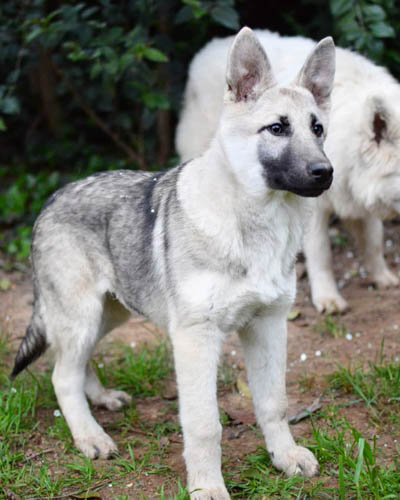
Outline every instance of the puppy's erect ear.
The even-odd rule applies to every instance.
[[[275,84],[275,80],[273,76],[271,66],[267,56],[259,41],[251,29],[244,26],[235,38],[229,53],[226,79],[228,87],[228,91],[235,102],[256,100],[265,90]]]
[[[330,103],[330,95],[333,88],[335,69],[335,47],[332,37],[326,37],[318,43],[308,57],[299,73],[295,82],[296,84],[304,87],[312,93],[317,104],[323,111],[328,111]]]
[[[388,124],[390,117],[390,112],[387,105],[382,97],[374,95],[367,97],[365,106],[368,114],[367,120],[368,126],[372,130],[373,138],[378,144],[387,136],[388,132]]]

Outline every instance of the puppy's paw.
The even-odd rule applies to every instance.
[[[333,294],[329,296],[323,296],[313,297],[313,303],[316,308],[318,312],[330,314],[335,313],[342,313],[348,310],[349,306],[346,300],[339,294]]]
[[[112,438],[103,432],[94,435],[90,435],[83,437],[75,438],[75,445],[87,458],[94,459],[100,458],[105,459],[109,458],[113,455],[115,455],[118,453],[118,449]]]
[[[287,476],[298,474],[308,477],[312,477],[319,474],[319,464],[312,452],[303,447],[295,445],[285,450],[270,453],[271,459],[273,464],[276,468],[285,472]]]
[[[93,404],[107,408],[108,410],[115,411],[120,409],[131,402],[132,398],[130,395],[123,391],[116,390],[110,389],[105,389],[103,393],[93,401],[92,400]]]
[[[226,489],[224,485],[221,485],[221,487],[205,488],[196,488],[194,487],[189,489],[190,493],[190,500],[230,500],[230,496]]]
[[[386,267],[383,271],[378,274],[376,274],[372,275],[372,279],[375,284],[380,288],[386,288],[395,287],[399,285],[400,281],[398,277],[391,271],[387,268]]]

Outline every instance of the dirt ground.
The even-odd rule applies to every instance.
[[[336,369],[339,362],[346,367],[357,363],[366,365],[369,360],[376,362],[384,339],[384,354],[388,360],[398,360],[400,356],[400,289],[378,290],[370,285],[367,278],[360,276],[361,260],[351,242],[345,245],[334,246],[334,259],[335,271],[344,295],[351,305],[351,311],[334,321],[345,329],[335,336],[324,327],[322,317],[316,313],[310,302],[308,281],[304,274],[304,264],[298,262],[298,294],[294,309],[300,313],[289,325],[287,387],[290,406],[289,415],[310,404],[323,393],[324,385],[324,375]],[[236,390],[220,390],[219,399],[220,407],[227,413],[235,425],[228,426],[223,433],[223,453],[226,471],[232,461],[240,461],[249,452],[253,452],[262,442],[247,426],[255,422],[250,399]],[[11,283],[7,290],[0,291],[0,324],[10,335],[15,349],[23,335],[31,313],[32,289],[28,272],[7,272],[2,268],[0,256],[0,280],[7,278]],[[176,409],[174,413],[166,403],[176,396],[175,383],[171,380],[166,391],[163,395],[137,400],[139,419],[150,421],[167,418],[177,422]],[[119,339],[136,346],[158,334],[140,318],[133,318],[130,322],[112,333],[105,342]],[[400,219],[386,223],[385,244],[385,254],[390,267],[400,276]],[[182,452],[181,435],[175,434],[166,443],[168,449],[164,457],[184,485],[185,479]],[[346,410],[346,417],[356,425],[367,439],[377,432],[372,428],[363,404],[350,406]],[[245,377],[238,338],[233,334],[228,338],[224,348],[223,358],[237,370],[240,379]],[[143,479],[141,492],[151,499],[163,480],[163,476],[151,475]],[[387,460],[391,461],[395,447],[393,434],[380,434],[376,445],[385,448]],[[311,427],[308,419],[292,427],[295,437],[311,437]],[[118,414],[112,414],[100,409],[94,413],[101,423],[118,418]],[[111,498],[119,491],[108,488],[102,492],[101,498]],[[48,362],[46,358],[38,361],[45,367]],[[329,403],[322,397],[322,406]],[[331,231],[335,233],[339,229],[335,226]]]

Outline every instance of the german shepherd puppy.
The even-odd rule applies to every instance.
[[[224,108],[216,136],[208,150],[197,159],[162,173],[115,171],[97,174],[63,187],[50,198],[35,223],[31,251],[34,291],[33,315],[15,360],[14,377],[49,346],[55,351],[55,365],[52,379],[57,399],[78,448],[89,458],[107,458],[118,448],[91,415],[88,402],[115,410],[131,399],[125,392],[103,388],[89,361],[98,339],[138,311],[170,333],[175,361],[189,490],[193,499],[229,499],[221,473],[221,425],[219,421],[216,390],[217,365],[222,342],[229,331],[237,330],[243,343],[249,383],[253,395],[255,412],[274,466],[290,475],[298,472],[310,477],[318,472],[318,462],[310,451],[295,444],[286,419],[285,371],[286,367],[286,316],[295,296],[295,257],[301,246],[304,222],[307,217],[307,197],[318,196],[332,184],[332,168],[322,149],[328,117],[329,101],[334,75],[334,46],[330,37],[317,44],[293,84],[283,87],[277,86],[264,50],[251,30],[243,27],[235,40],[228,59]]]

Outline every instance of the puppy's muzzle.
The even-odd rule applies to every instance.
[[[324,163],[320,162],[321,163],[314,163],[307,166],[307,172],[311,177],[315,183],[325,188],[329,187],[332,181],[333,177],[333,170],[332,166],[328,163]]]

